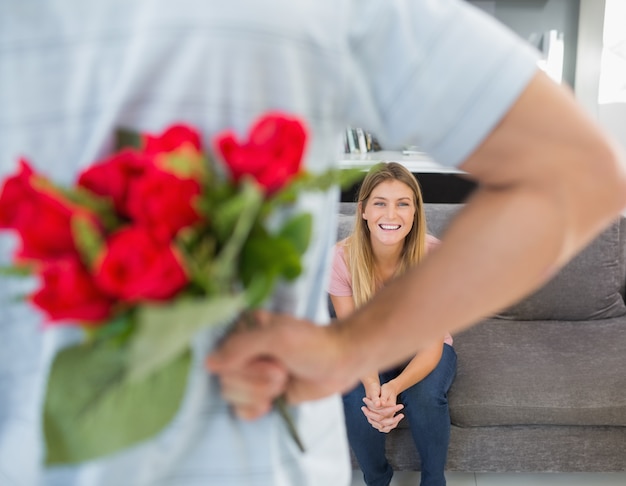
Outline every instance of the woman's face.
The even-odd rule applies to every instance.
[[[412,229],[416,210],[414,201],[413,192],[409,186],[397,180],[389,180],[381,183],[373,189],[361,216],[367,221],[372,244],[395,245],[404,243],[404,239]]]

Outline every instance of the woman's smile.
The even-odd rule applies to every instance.
[[[397,230],[401,228],[401,225],[400,225],[381,224],[380,223],[379,227],[384,230],[389,231],[389,230],[393,231]]]

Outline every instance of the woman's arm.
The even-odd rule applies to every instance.
[[[372,371],[363,375],[360,379],[365,389],[366,395],[370,400],[375,401],[379,400],[380,396],[380,384],[378,370],[372,370]],[[337,296],[330,294],[330,298],[336,315],[338,319],[343,319],[352,313],[356,307],[352,296]]]
[[[394,397],[422,380],[435,369],[441,359],[444,343],[442,339],[432,345],[417,353],[398,376],[388,382],[383,384],[383,388],[391,388],[380,395],[383,401],[388,393],[393,393]]]
[[[355,309],[355,305],[354,300],[352,296],[337,296],[331,294],[330,297],[336,315],[338,319],[342,319],[346,317],[352,313]]]
[[[381,432],[387,433],[397,427],[398,423],[404,418],[404,415],[397,413],[404,407],[401,405],[397,405],[395,395],[392,400],[388,393],[384,398],[382,395],[382,388],[380,383],[378,371],[375,370],[359,378],[365,389],[364,405],[361,410],[372,427]],[[337,318],[341,319],[351,314],[355,308],[354,300],[352,296],[335,296],[331,294],[330,296]],[[417,365],[411,368],[408,376],[401,380],[401,383],[408,382],[414,375],[413,370],[421,366]],[[417,358],[416,356],[407,367],[411,365]]]
[[[425,378],[437,365],[442,356],[443,346],[443,339],[441,341],[419,352],[396,378],[382,384],[380,388],[380,400],[376,401],[370,400],[368,396],[364,401],[366,406],[361,409],[371,425],[380,432],[387,433],[394,429],[405,416],[399,412],[405,407],[397,402],[397,396],[403,391]]]

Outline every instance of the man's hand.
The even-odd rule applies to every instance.
[[[277,363],[267,359],[260,358],[249,362],[244,368],[227,371],[219,376],[221,387],[221,393],[224,400],[230,403],[236,415],[240,418],[248,420],[253,420],[261,417],[271,410],[273,400],[285,391],[288,379],[288,372]]]
[[[257,418],[270,410],[275,399],[284,393],[288,402],[293,403],[322,398],[337,392],[343,392],[354,386],[357,372],[347,365],[339,335],[334,330],[334,326],[318,326],[308,321],[258,310],[254,315],[260,326],[233,333],[206,360],[207,368],[218,376],[222,386],[223,398],[234,406],[238,415],[244,418]]]

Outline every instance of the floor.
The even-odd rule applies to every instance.
[[[505,474],[487,473],[462,473],[450,472],[446,474],[447,486],[622,486],[626,485],[626,473],[559,473],[535,474],[509,473]],[[395,473],[390,486],[419,486],[419,472],[400,471]],[[365,486],[360,471],[354,471],[351,486]]]

